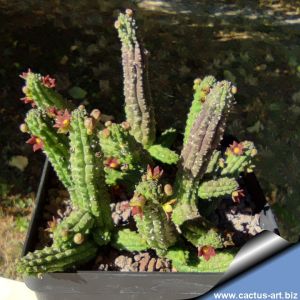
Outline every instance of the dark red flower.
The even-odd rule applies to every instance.
[[[43,149],[44,145],[43,141],[39,138],[35,136],[30,136],[32,137],[25,142],[28,144],[33,145],[33,151],[36,152],[38,150]]]
[[[199,257],[203,256],[203,258],[207,261],[212,257],[216,255],[215,249],[211,246],[206,245],[204,246],[198,247],[198,255]]]
[[[163,174],[163,170],[158,166],[157,166],[154,168],[152,168],[149,164],[147,167],[147,180],[158,180]]]
[[[146,201],[146,199],[141,195],[139,195],[135,194],[132,199],[131,199],[129,204],[131,208],[131,212],[133,216],[138,215],[142,218],[143,216],[143,208]]]
[[[65,111],[58,111],[56,115],[55,122],[54,126],[52,127],[58,128],[58,133],[66,133],[69,131],[70,127],[71,115],[66,108]]]
[[[31,73],[31,69],[29,68],[27,72],[21,72],[23,73],[19,75],[22,79],[26,79],[29,73],[30,74]]]
[[[54,88],[56,85],[56,80],[53,78],[52,78],[48,75],[44,76],[42,76],[41,81],[43,85],[49,88]]]
[[[242,143],[237,143],[235,140],[232,145],[231,144],[229,148],[231,152],[235,155],[239,156],[243,154],[245,152],[243,151],[244,147]]]
[[[244,196],[245,198],[245,194],[243,189],[238,189],[240,190],[237,190],[233,192],[232,191],[232,196],[231,194],[233,202],[238,203],[240,203],[240,201]]]
[[[120,165],[120,163],[118,159],[113,157],[112,157],[110,158],[109,158],[104,161],[104,165],[107,167],[114,169],[119,169]]]
[[[35,104],[33,99],[29,97],[24,97],[20,99],[20,100],[26,104],[31,104],[32,107],[34,107],[37,105]]]
[[[51,107],[47,108],[47,112],[46,110],[48,116],[51,118],[55,118],[58,114],[59,111],[58,111],[56,107]]]
[[[143,217],[143,211],[142,207],[138,206],[134,206],[131,208],[131,212],[132,216],[139,215],[142,219]]]

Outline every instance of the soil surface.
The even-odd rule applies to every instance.
[[[263,230],[260,226],[260,214],[255,204],[247,192],[247,188],[241,179],[240,186],[245,192],[245,196],[238,203],[229,198],[224,198],[216,204],[208,203],[208,207],[215,206],[215,209],[209,211],[206,216],[217,228],[223,232],[224,247],[240,247],[252,237]],[[89,269],[103,271],[138,272],[151,272],[155,271],[162,272],[176,272],[176,269],[172,267],[172,262],[166,259],[159,258],[153,250],[138,252],[119,251],[109,245],[100,248],[97,256],[94,261],[80,268],[84,270]],[[71,204],[67,191],[62,188],[54,175],[51,180],[52,184],[46,195],[46,203],[44,209],[42,225],[39,228],[39,235],[36,249],[40,249],[44,247],[52,245],[52,233],[55,228],[63,219],[69,215],[72,210]],[[135,221],[132,215],[128,197],[125,192],[120,191],[117,195],[113,197],[113,203],[110,204],[114,225],[118,228],[129,228],[136,231]]]

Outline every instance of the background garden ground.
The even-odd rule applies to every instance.
[[[184,118],[192,98],[193,78],[210,74],[215,75],[218,79],[227,78],[238,85],[237,104],[230,120],[229,131],[241,139],[249,139],[255,142],[259,151],[256,173],[277,216],[282,235],[292,241],[297,241],[300,231],[300,146],[299,122],[300,109],[300,1],[294,1],[155,1],[105,1],[101,0],[67,1],[0,0],[0,83],[0,143],[2,166],[0,172],[0,275],[15,278],[14,261],[20,252],[28,224],[44,156],[32,152],[31,147],[24,143],[27,137],[18,130],[27,109],[20,101],[22,81],[17,75],[30,68],[36,72],[53,75],[59,82],[58,88],[66,97],[73,98],[77,104],[84,102],[88,107],[96,107],[122,121],[122,79],[120,59],[120,46],[113,24],[120,9],[130,7],[136,10],[138,22],[146,48],[151,52],[149,71],[153,97],[157,110],[158,127],[162,130],[174,125],[181,132],[185,122]]]

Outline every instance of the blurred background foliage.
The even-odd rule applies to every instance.
[[[186,1],[182,0],[164,1],[131,1],[83,0],[79,1],[41,0],[0,0],[0,129],[0,143],[2,166],[0,170],[0,256],[0,275],[16,278],[13,261],[19,254],[27,227],[43,161],[42,154],[33,154],[30,146],[24,144],[26,137],[17,130],[25,115],[27,108],[20,102],[22,81],[17,75],[29,68],[36,72],[53,75],[58,81],[58,89],[67,97],[91,107],[97,107],[107,114],[114,115],[117,120],[122,120],[122,80],[119,42],[113,24],[120,10],[129,7],[134,9],[144,43],[150,54],[150,82],[156,109],[159,129],[164,130],[172,125],[182,132],[186,116],[192,97],[192,87],[194,78],[210,74],[233,81],[238,87],[237,104],[231,118],[228,131],[241,139],[249,139],[254,141],[259,151],[256,172],[279,223],[282,236],[291,241],[297,241],[300,233],[300,134],[299,129],[300,107],[300,0],[285,1],[238,1],[220,0]]]

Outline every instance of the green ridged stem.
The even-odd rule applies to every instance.
[[[66,248],[53,247],[46,247],[41,250],[37,250],[32,253],[28,253],[26,256],[21,258],[17,264],[17,268],[18,272],[24,275],[36,275],[45,273],[54,272],[64,271],[74,266],[78,266],[87,262],[94,258],[97,252],[97,247],[92,242],[87,242],[83,244],[70,249]]]
[[[177,202],[172,217],[175,224],[180,225],[186,221],[196,219],[200,217],[197,211],[197,191],[199,183],[206,171],[210,160],[214,151],[217,147],[222,138],[228,114],[232,105],[234,99],[231,91],[232,87],[231,83],[227,81],[222,81],[215,84],[208,95],[206,100],[203,105],[201,111],[194,122],[187,142],[183,147],[176,177],[175,187]]]
[[[52,107],[63,110],[64,109],[72,109],[74,105],[64,100],[62,96],[52,88],[46,87],[48,86],[43,85],[42,80],[42,76],[39,74],[28,72],[25,81],[25,93],[26,97],[33,99],[38,108],[42,109],[46,109]]]
[[[122,46],[122,60],[124,80],[125,111],[127,120],[131,126],[131,132],[135,139],[146,147],[150,146],[154,143],[156,133],[155,124],[154,109],[152,105],[152,101],[148,84],[146,65],[147,64],[146,60],[147,58],[146,51],[142,50],[136,36],[136,24],[131,14],[123,14],[121,13],[118,18],[116,25]]]
[[[206,170],[205,173],[205,174],[210,175],[216,173],[218,173],[217,172],[219,168],[219,160],[221,157],[221,151],[215,150],[214,151],[211,157]]]
[[[198,190],[198,196],[202,199],[209,199],[213,198],[231,196],[232,192],[238,189],[239,185],[236,180],[237,179],[224,177],[225,178],[220,178],[213,180],[206,181],[201,183]]]
[[[43,150],[47,156],[57,174],[59,178],[66,188],[71,189],[73,184],[70,174],[69,167],[69,160],[70,156],[69,151],[69,143],[67,137],[63,134],[58,134],[50,120],[45,113],[40,110],[35,109],[31,109],[27,114],[25,121],[31,134],[41,139],[44,145]]]
[[[130,191],[137,184],[142,173],[146,167],[151,161],[150,157],[147,153],[128,131],[122,127],[122,125],[113,123],[108,127],[98,133],[99,142],[105,159],[113,158],[117,159],[120,165],[118,169],[113,169],[105,166],[106,180],[107,185],[114,185],[118,183],[118,181],[125,181],[127,185],[131,186]]]
[[[168,250],[166,257],[172,261],[172,266],[179,272],[223,272],[227,271],[229,267],[235,256],[235,253],[231,251],[223,251],[218,253],[207,261],[200,257],[199,261],[191,261],[190,254],[188,250],[177,247],[173,247]]]
[[[71,168],[71,173],[75,188],[81,201],[80,209],[87,210],[91,212],[95,216],[98,230],[103,231],[105,235],[112,230],[113,226],[111,215],[111,210],[109,205],[110,199],[105,182],[105,177],[101,158],[103,155],[99,146],[96,136],[88,134],[84,125],[84,121],[86,117],[86,112],[82,109],[77,109],[72,112],[70,135],[71,154],[70,158]]]
[[[44,145],[43,150],[45,152],[54,168],[59,178],[62,182],[67,188],[72,186],[72,182],[71,178],[69,174],[68,166],[69,160],[69,146],[68,140],[66,136],[62,134],[57,134],[57,132],[47,117],[45,113],[40,110],[35,109],[31,109],[27,114],[25,121],[31,134],[41,139]]]
[[[148,249],[149,247],[146,241],[147,240],[142,239],[140,235],[136,232],[129,229],[120,229],[114,236],[112,242],[112,246],[117,249],[120,250],[124,250],[132,252],[137,251],[143,251]]]
[[[86,211],[78,210],[77,212],[76,210],[71,212],[71,214],[67,217],[60,223],[58,224],[53,233],[53,244],[58,247],[65,245],[72,246],[74,245],[73,237],[74,239],[75,234],[80,233],[85,236],[89,233],[94,224],[95,219],[93,215]]]
[[[188,174],[184,174],[176,179],[175,183],[176,197],[177,201],[174,209],[172,215],[172,221],[177,225],[181,225],[186,221],[190,219],[199,219],[199,213],[197,205],[198,199],[197,191],[199,184],[199,180],[188,176]]]
[[[158,255],[163,256],[168,248],[176,243],[177,239],[177,234],[173,223],[169,220],[168,220],[165,212],[162,207],[161,202],[163,198],[162,187],[156,180],[149,179],[141,182],[137,185],[134,198],[130,201],[133,201],[136,197],[143,196],[146,201],[142,208],[143,214],[142,216],[136,214],[134,217],[139,233],[144,240],[146,240],[150,248],[155,249]]]
[[[160,145],[153,145],[149,147],[148,146],[147,150],[152,157],[159,161],[163,163],[170,164],[175,164],[177,163],[179,159],[179,155],[175,152],[167,148]]]
[[[221,176],[229,176],[227,175],[235,176],[239,176],[239,174],[247,170],[247,168],[252,167],[253,167],[253,158],[256,154],[256,149],[253,143],[254,142],[247,141],[243,141],[245,142],[242,142],[244,148],[243,151],[244,153],[241,155],[237,155],[233,154],[229,149],[228,151],[227,149],[226,156],[224,163],[224,168],[221,169]]]
[[[156,143],[164,147],[170,148],[174,143],[176,139],[177,135],[177,130],[173,128],[169,128],[162,132],[162,134],[157,138]]]
[[[211,76],[206,76],[200,83],[196,80],[193,87],[194,91],[194,97],[191,105],[186,124],[184,136],[184,144],[186,144],[188,140],[192,127],[197,117],[201,111],[203,104],[206,100],[208,94],[210,90],[216,82],[216,81],[215,77]]]
[[[223,248],[223,245],[221,237],[218,232],[214,229],[212,228],[208,230],[208,229],[198,224],[189,224],[189,226],[187,226],[183,227],[183,233],[186,239],[190,242],[196,247],[203,246],[210,246],[216,249],[221,248]]]

